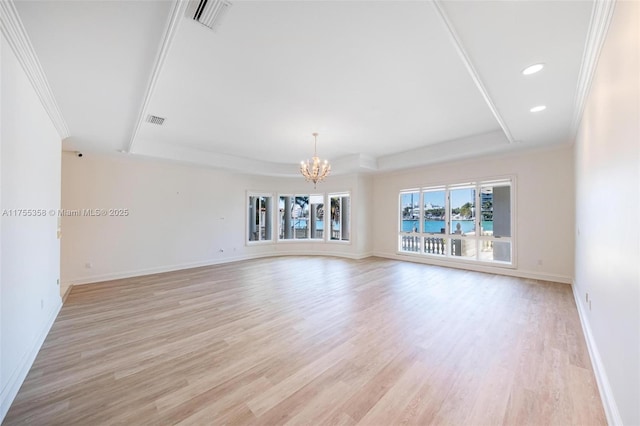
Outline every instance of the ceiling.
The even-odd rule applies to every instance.
[[[14,2],[71,135],[63,143],[65,149],[157,157],[270,175],[296,175],[298,163],[313,153],[313,132],[319,132],[318,154],[332,161],[334,173],[390,170],[461,158],[572,142],[579,80],[594,2],[588,1],[234,1],[215,32],[190,18],[195,3],[160,1],[47,1]],[[542,62],[546,67],[539,73],[525,77],[521,72],[526,66]],[[162,127],[145,121],[148,114],[166,118]],[[539,104],[548,108],[536,114],[529,110]]]

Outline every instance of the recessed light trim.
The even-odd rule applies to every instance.
[[[540,106],[536,106],[530,109],[530,112],[534,113],[539,112],[540,112],[546,109],[546,106],[544,105],[538,105]]]
[[[522,74],[525,75],[530,75],[536,73],[540,71],[544,68],[545,64],[543,63],[539,63],[528,66],[523,71],[522,69]]]

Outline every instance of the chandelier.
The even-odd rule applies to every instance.
[[[314,139],[314,155],[311,162],[309,160],[305,161],[301,161],[300,170],[301,173],[307,182],[313,182],[315,189],[318,182],[321,182],[330,174],[331,166],[326,159],[322,164],[321,161],[317,155],[317,139],[318,133],[313,133]]]

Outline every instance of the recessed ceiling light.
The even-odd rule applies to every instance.
[[[546,109],[546,106],[542,105],[538,105],[540,106],[536,106],[530,109],[530,112],[538,112],[542,111]]]
[[[539,63],[526,67],[522,72],[523,75],[530,75],[538,72],[544,68],[544,64],[543,63]]]

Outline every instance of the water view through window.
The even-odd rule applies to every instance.
[[[398,251],[423,254],[447,258],[473,260],[506,264],[512,264],[512,226],[511,203],[512,179],[496,180],[470,183],[463,185],[447,185],[400,192],[399,215],[400,219]]]

